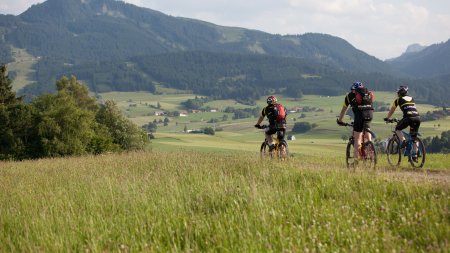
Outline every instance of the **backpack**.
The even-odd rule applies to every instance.
[[[274,105],[274,116],[276,116],[276,122],[279,123],[283,123],[283,120],[284,122],[286,116],[285,109],[282,104],[278,104]]]
[[[355,95],[356,107],[360,110],[373,110],[372,105],[374,98],[373,92],[364,87],[365,88],[360,88],[356,89]]]

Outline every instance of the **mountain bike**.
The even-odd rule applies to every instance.
[[[362,136],[362,145],[360,145],[359,156],[360,158],[358,162],[354,156],[354,143],[353,130],[351,135],[349,138],[346,149],[346,162],[347,168],[351,169],[355,169],[359,161],[362,161],[364,167],[369,168],[375,169],[377,161],[377,155],[375,147],[373,142],[369,140],[366,140],[366,133],[370,133],[373,139],[377,136],[368,128],[364,128]],[[343,126],[353,127],[354,122],[349,123],[343,123],[339,125]]]
[[[422,168],[425,162],[426,154],[425,148],[423,143],[421,139],[419,138],[420,134],[418,132],[416,137],[412,137],[410,132],[409,134],[404,131],[402,131],[406,139],[406,145],[402,145],[402,143],[394,128],[392,137],[388,138],[388,143],[386,148],[386,152],[389,164],[392,166],[397,166],[401,163],[402,156],[407,156],[410,163],[414,168]],[[400,120],[393,118],[395,119],[386,120],[386,123],[396,123]]]
[[[262,143],[260,149],[260,154],[261,158],[265,158],[268,157],[273,158],[277,158],[281,160],[285,160],[287,159],[289,154],[289,150],[288,145],[284,138],[280,139],[277,134],[277,137],[272,137],[274,146],[273,150],[270,150],[270,146],[268,141],[266,138]],[[261,129],[265,129],[269,127],[267,125],[263,125],[258,128]]]

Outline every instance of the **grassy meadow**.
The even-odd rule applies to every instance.
[[[174,152],[150,150],[144,152],[18,162],[1,162],[0,167],[0,227],[0,252],[58,252],[65,251],[106,252],[110,251],[133,252],[201,252],[208,251],[231,252],[432,252],[445,252],[449,250],[450,227],[448,174],[442,173],[441,177],[423,172],[402,173],[398,171],[371,172],[363,171],[350,172],[331,158],[295,157],[283,163],[261,160],[251,152],[180,151]]]
[[[308,121],[319,126],[306,134],[296,134],[296,140],[289,141],[290,159],[282,162],[259,159],[259,147],[264,138],[262,131],[254,128],[257,118],[233,120],[231,113],[227,119],[214,123],[206,123],[213,118],[222,119],[224,113],[207,112],[172,118],[167,126],[160,124],[146,151],[93,156],[47,159],[16,162],[0,162],[0,252],[278,252],[449,252],[450,224],[450,156],[442,154],[428,154],[424,169],[413,170],[404,160],[399,168],[389,168],[385,155],[379,153],[377,170],[368,171],[361,168],[353,172],[345,169],[345,141],[341,136],[350,134],[351,129],[336,126],[335,119],[342,105],[343,97],[306,96],[300,100],[278,98],[286,107],[307,106],[322,109],[309,112],[288,114],[290,128],[296,122]],[[158,110],[182,110],[180,103],[196,95],[166,90],[167,94],[159,95],[144,93],[111,93],[101,94],[102,99],[113,99],[130,119],[140,125],[164,118],[153,114]],[[424,137],[438,135],[450,128],[450,119],[422,123],[421,130]],[[380,140],[387,138],[392,130],[381,120],[387,112],[376,112],[372,127]],[[251,107],[231,100],[209,102],[207,106],[220,109],[230,106],[237,108]],[[221,130],[212,135],[183,133],[184,126],[193,129],[209,126]],[[377,93],[376,97],[391,102],[391,93]],[[419,105],[422,111],[440,109],[427,105]],[[158,102],[162,109],[153,108]],[[257,104],[262,107],[264,98]]]

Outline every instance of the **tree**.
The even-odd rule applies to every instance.
[[[11,86],[12,81],[8,78],[6,65],[1,65],[0,68],[0,105],[7,105],[15,103],[21,99],[16,99],[16,95],[14,91],[12,91],[12,84]]]
[[[292,132],[299,133],[304,133],[311,130],[312,129],[318,126],[316,125],[318,124],[311,124],[308,122],[296,122],[293,127],[292,130]]]
[[[143,130],[139,128],[133,123],[124,117],[119,109],[113,101],[106,101],[105,104],[100,106],[100,108],[95,117],[96,117],[97,122],[105,126],[111,134],[114,143],[120,146],[121,149],[126,150],[133,150],[142,149],[148,141],[147,134]]]
[[[213,128],[211,127],[207,127],[204,129],[204,133],[208,135],[215,135],[215,132]]]
[[[33,105],[37,110],[37,122],[36,126],[38,135],[40,140],[41,150],[39,156],[52,157],[70,155],[79,155],[87,153],[87,148],[92,138],[95,134],[93,127],[94,117],[94,113],[84,110],[77,106],[75,99],[66,93],[59,93],[55,95],[42,95],[33,101]]]
[[[28,105],[24,104],[21,97],[17,98],[15,93],[12,89],[11,81],[7,75],[7,70],[5,64],[0,67],[0,159],[4,160],[7,159],[23,159],[28,157],[30,145],[29,144],[33,142],[34,135],[33,130],[33,117],[32,108]]]
[[[65,93],[70,96],[74,99],[78,107],[91,111],[97,111],[98,109],[95,98],[89,96],[89,92],[86,86],[81,83],[77,80],[75,76],[71,76],[70,79],[65,76],[64,75],[61,79],[56,82],[57,89],[58,93]]]

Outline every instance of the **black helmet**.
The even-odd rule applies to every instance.
[[[399,96],[403,96],[407,95],[408,91],[408,86],[404,85],[401,85],[397,90],[398,97]]]

